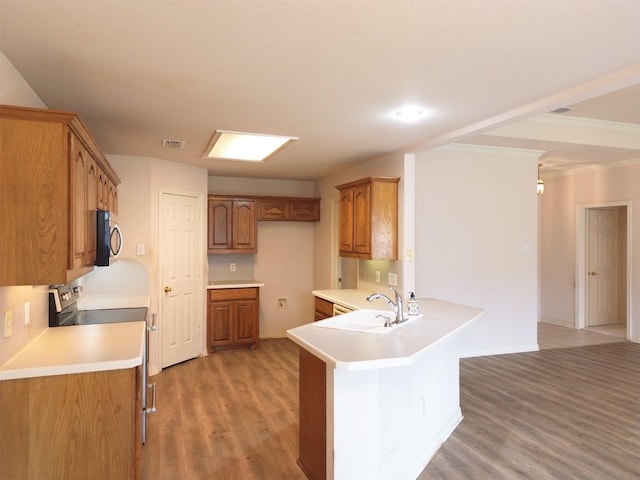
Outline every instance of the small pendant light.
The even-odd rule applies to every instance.
[[[540,171],[541,164],[538,164],[538,168],[537,187],[537,195],[542,195],[544,192],[544,182],[540,177],[539,171]]]

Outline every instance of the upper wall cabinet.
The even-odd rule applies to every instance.
[[[220,254],[241,253],[252,254],[257,252],[257,225],[255,201],[251,199],[243,199],[209,195],[208,200],[208,254]]]
[[[117,198],[116,188],[120,180],[77,115],[67,112],[0,105],[0,209],[2,220],[0,224],[0,285],[44,285],[66,283],[90,271],[95,260],[96,236],[96,208],[100,208],[101,178],[105,178],[112,186],[112,195]]]
[[[258,220],[263,221],[292,221],[315,222],[320,220],[320,198],[291,197],[257,197],[258,209]]]
[[[393,177],[370,177],[334,187],[340,192],[339,222],[339,256],[376,260],[397,260],[398,240],[397,228],[398,220],[398,186],[399,178]]]

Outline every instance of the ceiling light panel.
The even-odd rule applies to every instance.
[[[263,161],[272,156],[296,140],[298,137],[283,136],[216,130],[205,152],[205,158],[211,158],[232,160],[253,161]]]

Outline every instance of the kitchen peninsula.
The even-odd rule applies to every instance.
[[[419,299],[422,318],[398,325],[384,335],[318,327],[311,323],[287,331],[287,336],[299,346],[300,366],[300,444],[299,464],[310,479],[415,479],[462,419],[459,398],[459,334],[468,324],[482,315],[483,309],[432,299]],[[318,291],[313,294],[340,304],[340,298],[329,295],[332,291]]]

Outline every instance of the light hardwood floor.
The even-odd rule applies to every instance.
[[[539,339],[542,350],[538,352],[465,359],[461,360],[461,402],[464,419],[419,477],[420,480],[494,480],[509,479],[616,480],[640,478],[640,346],[617,338],[540,323]],[[297,407],[297,347],[287,339],[262,340],[259,349],[221,352],[174,366],[153,377],[158,384],[158,413],[149,417],[149,441],[143,450],[143,480],[202,480],[206,479],[261,480],[301,480],[305,478],[296,463],[298,430]]]

